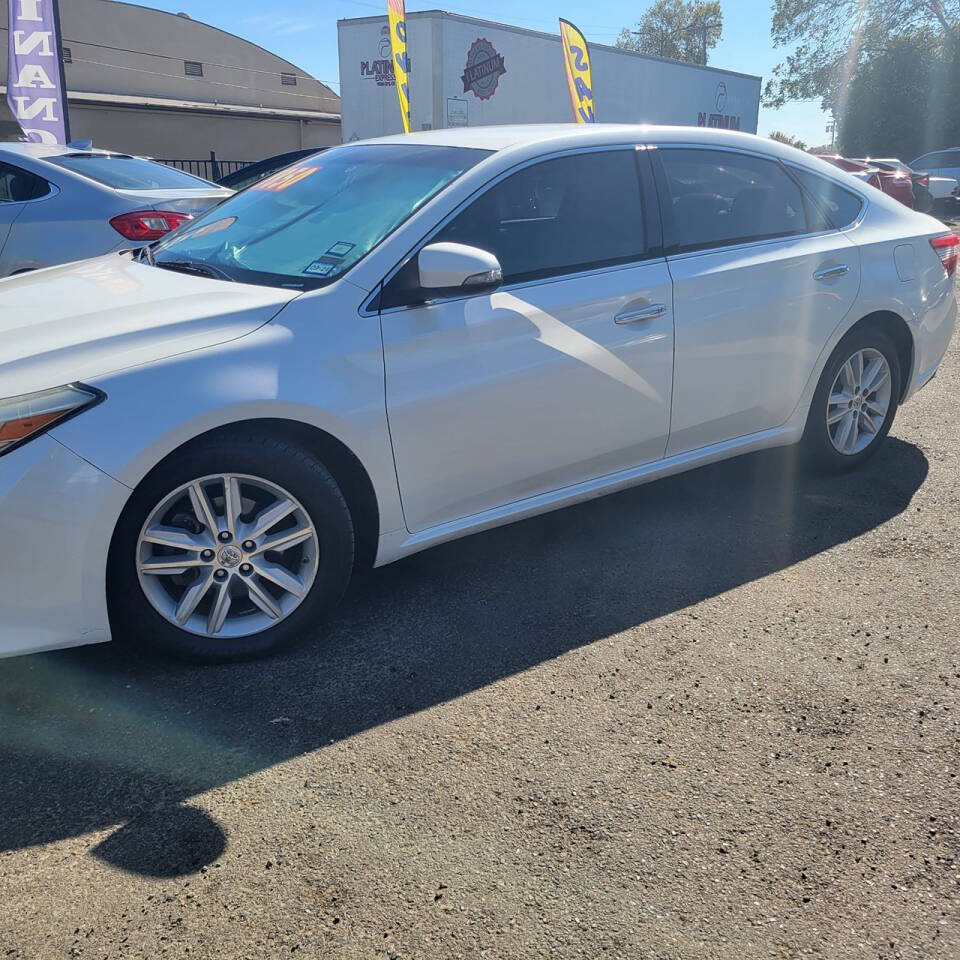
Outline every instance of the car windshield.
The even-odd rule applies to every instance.
[[[86,177],[113,189],[128,190],[173,189],[196,190],[214,186],[206,181],[169,166],[142,158],[123,155],[77,153],[60,155],[47,158],[51,163]]]
[[[240,282],[307,289],[331,283],[363,257],[424,204],[487,155],[488,151],[454,147],[395,144],[346,145],[303,160],[254,184],[154,247],[154,261],[159,265],[204,265],[207,270]]]

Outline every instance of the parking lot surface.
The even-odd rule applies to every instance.
[[[0,662],[0,957],[86,957],[561,958],[960,957],[960,473],[960,350],[955,344],[936,379],[899,413],[887,444],[862,471],[835,479],[798,474],[789,452],[741,458],[439,548],[374,572],[355,584],[323,642],[268,661],[214,668],[134,661],[114,645]]]

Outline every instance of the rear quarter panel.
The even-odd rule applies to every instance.
[[[913,357],[910,369],[902,371],[907,397],[932,374],[947,348],[955,325],[956,307],[953,279],[947,277],[939,257],[930,246],[930,237],[951,232],[945,225],[931,217],[906,210],[902,207],[890,209],[875,202],[860,224],[847,232],[860,248],[862,277],[861,290],[853,321],[875,312],[885,311],[897,314],[907,323],[913,338]]]

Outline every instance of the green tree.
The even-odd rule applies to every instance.
[[[764,88],[764,104],[777,108],[789,101],[819,98],[824,108],[839,116],[843,114],[847,85],[860,63],[882,53],[895,37],[929,30],[938,37],[955,36],[960,22],[960,0],[773,0],[772,38],[775,45],[794,47],[782,63],[775,67]]]
[[[645,54],[693,63],[707,64],[709,50],[716,46],[722,35],[722,9],[717,0],[657,0],[637,23],[634,32],[624,26],[616,42],[616,47]]]
[[[865,58],[856,69],[845,93],[843,110],[839,127],[839,143],[842,153],[851,156],[894,156],[906,162],[926,151],[960,143],[960,112],[955,107],[956,91],[960,82],[960,46],[950,38],[943,42],[929,29],[909,33],[890,41],[885,48]]]
[[[792,146],[798,149],[806,151],[807,147],[806,143],[801,140],[780,131],[774,131],[769,134],[769,139]]]

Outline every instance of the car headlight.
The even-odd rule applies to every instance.
[[[101,391],[82,384],[72,384],[39,392],[0,400],[0,457],[62,421],[99,402],[105,397]]]

